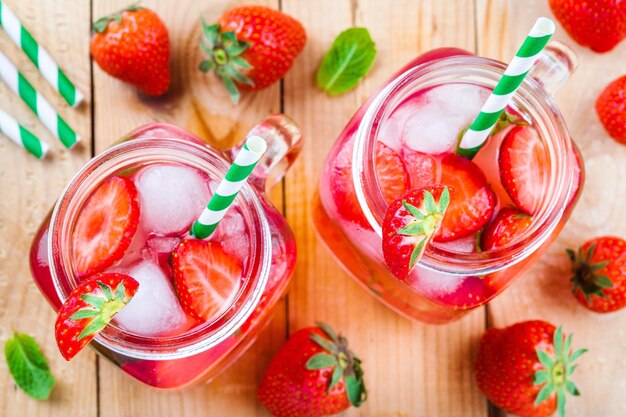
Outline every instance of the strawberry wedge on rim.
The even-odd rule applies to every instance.
[[[383,222],[382,233],[382,249],[385,262],[391,273],[400,280],[405,280],[423,254],[426,248],[440,227],[450,203],[450,196],[448,187],[437,185],[411,190],[402,197],[395,200],[388,206]]]

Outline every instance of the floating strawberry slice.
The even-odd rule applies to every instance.
[[[401,155],[410,180],[410,187],[413,189],[422,188],[437,183],[436,178],[437,167],[435,159],[430,155],[418,151],[404,150]],[[396,194],[395,197],[402,194]]]
[[[123,257],[136,231],[139,220],[140,212],[136,188],[130,179],[122,177],[112,177],[98,188],[89,199],[79,214],[73,237],[73,252],[75,271],[78,276],[84,277],[104,270]]]
[[[492,217],[496,199],[495,195],[487,183],[485,176],[479,167],[470,160],[454,154],[449,154],[442,159],[441,166],[442,171],[441,184],[450,187],[450,203],[440,228],[433,240],[439,242],[446,242],[472,235],[481,229]]]
[[[55,325],[55,335],[58,347],[64,358],[69,361],[101,331],[122,308],[128,304],[137,291],[139,284],[134,279],[127,275],[116,273],[101,273],[90,277],[73,290],[59,311]]]
[[[528,126],[517,126],[508,133],[501,144],[498,160],[502,185],[518,208],[530,215],[534,215],[538,209],[544,194],[547,163],[545,148],[535,129]]]
[[[382,247],[384,259],[391,273],[400,280],[405,280],[414,267],[440,226],[450,202],[450,195],[447,187],[439,186],[432,186],[423,188],[410,190],[406,195],[393,201],[388,207],[383,222],[382,235]]]
[[[337,155],[332,175],[333,187],[333,195],[339,214],[345,219],[350,220],[364,227],[368,227],[369,224],[362,211],[354,188],[352,174],[352,146],[344,145]],[[375,164],[378,180],[384,196],[388,203],[394,200],[397,196],[405,193],[408,188],[409,178],[404,163],[398,154],[390,148],[379,141],[376,146]]]
[[[481,238],[481,250],[489,250],[503,248],[511,242],[532,224],[532,220],[531,216],[515,208],[509,207],[504,207],[498,214],[495,219],[483,232]]]
[[[182,242],[175,248],[172,254],[172,266],[174,273],[174,284],[182,307],[192,317],[202,321],[210,321],[216,318],[229,307],[238,289],[242,273],[242,268],[234,258],[226,253],[218,243],[194,239]]]

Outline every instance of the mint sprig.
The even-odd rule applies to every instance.
[[[29,335],[21,333],[14,333],[13,337],[7,340],[5,344],[5,358],[10,372],[18,386],[27,394],[31,397],[39,400],[43,400],[48,398],[53,387],[54,387],[55,381],[49,369],[48,363],[36,341]]]
[[[365,76],[373,64],[376,54],[376,46],[367,29],[358,27],[348,29],[340,33],[323,59],[316,76],[318,86],[332,96],[339,95],[355,87],[361,78]]]

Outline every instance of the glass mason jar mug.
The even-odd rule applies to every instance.
[[[465,51],[452,48],[436,49],[418,57],[397,73],[359,109],[340,135],[325,161],[313,210],[315,229],[340,264],[375,297],[394,310],[410,318],[430,323],[444,323],[460,318],[470,310],[481,306],[499,294],[537,258],[556,237],[569,217],[582,187],[584,175],[581,157],[551,96],[570,75],[575,66],[576,58],[572,51],[558,42],[552,42],[544,51],[506,110],[535,131],[542,145],[538,164],[543,173],[540,196],[530,227],[503,248],[480,251],[480,232],[451,242],[433,242],[408,278],[402,281],[394,277],[386,267],[381,249],[382,223],[388,203],[403,194],[395,195],[398,181],[380,180],[402,165],[406,171],[405,189],[417,188],[411,185],[427,165],[433,169],[433,178],[454,177],[459,172],[442,173],[447,160],[461,158],[453,155],[460,132],[469,125],[501,76],[506,66],[498,61],[475,56]],[[498,153],[504,137],[515,127],[510,125],[493,136],[472,161],[473,171],[480,170],[495,195],[494,218],[500,209],[514,203],[501,183],[498,165]]]
[[[176,330],[168,329],[168,323],[151,323],[141,330],[144,312],[129,309],[132,316],[121,325],[114,320],[91,343],[99,352],[136,379],[150,386],[165,389],[181,388],[195,382],[210,380],[236,360],[252,343],[260,331],[269,321],[271,311],[285,291],[295,266],[296,246],[293,235],[284,218],[268,199],[265,188],[280,180],[301,149],[301,135],[293,122],[282,114],[269,117],[253,129],[253,133],[264,138],[268,144],[268,149],[237,197],[233,206],[210,240],[220,242],[223,252],[241,262],[241,278],[238,286],[215,318],[202,324],[181,313],[185,320]],[[87,200],[102,183],[113,176],[131,176],[145,168],[168,166],[187,167],[206,176],[212,189],[224,176],[237,149],[221,153],[183,129],[164,124],[150,124],[132,132],[119,143],[93,159],[74,177],[59,198],[52,212],[42,224],[32,244],[30,260],[33,277],[43,294],[57,311],[79,280],[72,254],[72,238],[75,225]],[[147,247],[153,248],[150,237],[140,236],[143,221],[140,216],[140,225],[120,264],[142,265],[128,269],[159,275],[158,270],[168,271],[170,267],[169,253],[173,247],[171,243],[166,243],[167,249],[145,252]],[[137,250],[138,260],[131,259],[134,245],[145,248]],[[178,237],[166,237],[157,242],[175,242]],[[175,300],[175,294],[163,294],[164,299]],[[144,301],[160,297],[153,291]],[[174,308],[182,312],[177,304],[160,308]],[[172,273],[164,272],[160,275],[169,279]],[[157,281],[142,281],[149,285]],[[181,206],[189,202],[179,201]]]

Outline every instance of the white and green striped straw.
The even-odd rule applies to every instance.
[[[43,159],[49,149],[49,147],[46,143],[41,141],[32,133],[17,122],[13,117],[1,110],[0,111],[0,132],[12,141],[39,159]]]
[[[190,232],[192,236],[200,239],[204,239],[208,237],[213,233],[247,180],[256,165],[267,148],[267,144],[261,137],[255,136],[251,136],[246,141],[244,145],[237,155],[231,166],[227,172],[224,179],[218,186],[214,194],[205,208],[197,221],[193,224]]]
[[[38,117],[40,120],[53,135],[62,142],[65,147],[69,149],[80,141],[80,137],[57,113],[49,102],[40,94],[32,86],[2,52],[0,52],[0,77],[28,106]]]
[[[484,144],[503,111],[510,102],[540,53],[548,42],[555,30],[555,25],[552,20],[541,16],[534,25],[513,59],[508,66],[492,93],[488,98],[477,117],[470,126],[468,130],[464,133],[457,149],[457,154],[467,157],[471,159]]]
[[[65,100],[70,106],[75,107],[83,100],[83,95],[68,78],[55,62],[50,55],[44,48],[40,46],[7,5],[0,0],[0,25],[9,37],[29,58],[39,70],[44,78]]]

